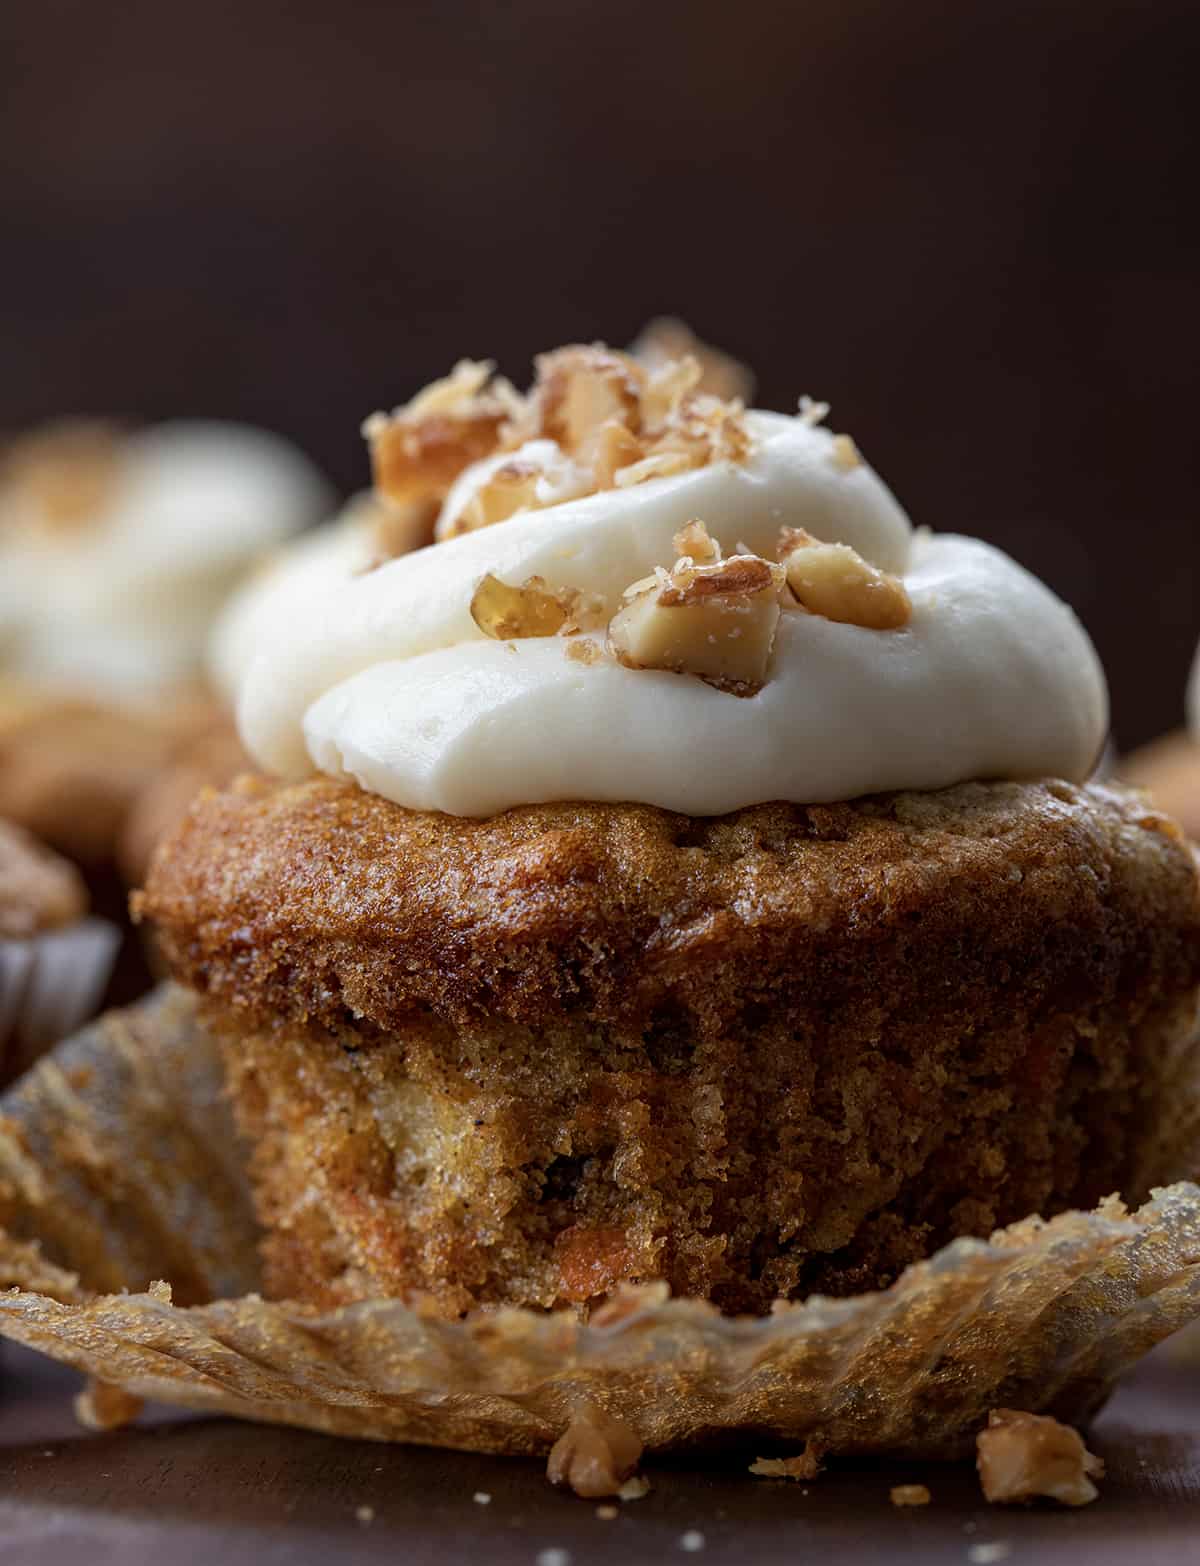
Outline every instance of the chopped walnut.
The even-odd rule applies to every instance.
[[[833,438],[831,455],[835,465],[844,472],[849,472],[862,465],[862,459],[852,437],[847,434],[836,434]]]
[[[578,1497],[595,1499],[621,1494],[623,1486],[631,1479],[642,1454],[643,1444],[636,1432],[626,1423],[589,1402],[578,1407],[567,1429],[551,1449],[546,1474],[552,1484],[570,1487]]]
[[[537,382],[532,396],[534,413],[538,420],[537,434],[553,439],[569,454],[586,456],[588,443],[602,426],[611,421],[630,429],[639,422],[640,378],[638,367],[624,356],[595,345],[591,347],[567,347],[537,357]]]
[[[499,445],[501,429],[521,404],[515,391],[504,379],[491,379],[494,366],[489,362],[461,360],[448,377],[434,383],[392,414],[373,414],[362,426],[370,447],[376,487],[388,500],[397,503],[431,499],[440,501],[457,475],[471,464],[493,453]]]
[[[868,563],[850,545],[821,543],[801,528],[783,528],[779,539],[779,556],[786,572],[787,583],[798,604],[809,612],[840,623],[847,623],[874,630],[900,629],[910,622],[912,610],[910,598],[901,580]]]
[[[659,317],[650,321],[635,340],[630,351],[635,358],[652,370],[690,356],[699,369],[698,390],[728,400],[736,398],[749,403],[754,391],[754,377],[749,368],[730,355],[701,340],[682,320],[672,317]]]
[[[677,556],[698,565],[713,564],[721,559],[720,548],[710,535],[704,523],[695,517],[674,535],[673,543]]]
[[[120,473],[121,455],[119,435],[114,427],[98,421],[74,420],[51,424],[14,441],[0,459],[0,480],[25,499],[31,516],[45,529],[70,531],[101,513],[116,487]]]
[[[542,577],[532,577],[519,587],[508,585],[489,573],[480,582],[471,600],[470,613],[477,626],[487,636],[502,640],[548,637],[558,634],[571,624],[580,595],[575,591],[549,592]]]
[[[462,512],[453,531],[466,531],[495,524],[523,511],[536,508],[538,504],[537,485],[541,470],[536,464],[514,460],[499,467],[475,493]]]
[[[984,1495],[990,1503],[1022,1502],[1043,1496],[1071,1506],[1080,1506],[1097,1499],[1098,1491],[1092,1479],[1104,1476],[1104,1462],[1089,1451],[1077,1431],[1053,1418],[1009,1409],[992,1409],[987,1427],[977,1435],[977,1466]]]
[[[590,666],[605,662],[607,657],[606,650],[602,644],[586,636],[567,636],[565,644],[565,655],[568,659]]]
[[[609,641],[618,660],[630,667],[662,669],[697,676],[741,696],[755,693],[764,681],[780,612],[779,597],[784,575],[780,568],[753,555],[738,555],[705,566],[679,561],[675,570],[635,584],[626,594],[628,601],[609,624]]]
[[[687,354],[647,366],[631,356],[598,345],[571,345],[537,357],[534,388],[523,398],[485,362],[462,360],[449,377],[428,387],[402,409],[368,418],[363,428],[370,444],[377,488],[389,501],[443,500],[454,481],[469,465],[502,452],[520,453],[513,463],[488,476],[460,514],[438,532],[440,537],[501,521],[524,509],[702,467],[714,461],[743,461],[751,448],[740,399],[719,397],[704,389],[703,365]],[[524,446],[544,440],[581,480],[549,500],[538,489],[539,474],[525,466]]]

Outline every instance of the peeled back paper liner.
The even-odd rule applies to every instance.
[[[624,1420],[651,1451],[800,1440],[828,1453],[952,1457],[966,1454],[992,1406],[1017,1407],[1083,1423],[1101,1404],[1119,1375],[1160,1340],[1200,1315],[1200,1189],[1174,1184],[1131,1215],[1114,1199],[1092,1212],[1026,1220],[983,1241],[962,1239],[905,1272],[887,1292],[780,1305],[766,1318],[727,1318],[703,1301],[669,1298],[663,1285],[626,1289],[584,1322],[575,1314],[499,1308],[447,1322],[408,1304],[383,1299],[326,1311],[260,1298],[256,1233],[237,1140],[223,1098],[217,1053],[180,993],[165,989],[134,1009],[110,1014],[64,1043],[0,1102],[0,1287],[0,1331],[135,1397],[345,1435],[505,1453],[545,1453],[585,1404]]]

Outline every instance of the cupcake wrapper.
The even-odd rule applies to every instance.
[[[0,1103],[0,1286],[0,1331],[135,1397],[348,1435],[508,1453],[545,1453],[583,1405],[596,1406],[632,1427],[650,1451],[780,1441],[834,1453],[943,1458],[965,1455],[992,1406],[1018,1407],[1082,1423],[1102,1404],[1116,1377],[1156,1343],[1200,1314],[1200,1190],[1184,1183],[1164,1190],[1132,1216],[1112,1198],[1093,1212],[1023,1222],[984,1241],[957,1240],[881,1294],[781,1305],[767,1318],[728,1318],[701,1301],[668,1298],[662,1285],[625,1290],[583,1323],[574,1315],[504,1308],[448,1322],[396,1301],[373,1301],[327,1312],[259,1298],[255,1227],[215,1052],[180,993],[165,990],[140,1007],[107,1016],[59,1048]]]
[[[67,1036],[97,1011],[110,977],[120,943],[120,931],[108,921],[87,917],[66,928],[22,940],[0,940],[0,1078],[7,1080],[19,1075],[51,1045]]]

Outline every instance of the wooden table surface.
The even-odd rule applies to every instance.
[[[1185,1566],[1200,1564],[1200,1368],[1153,1361],[1122,1387],[1095,1427],[1091,1444],[1109,1464],[1099,1501],[1081,1510],[991,1508],[983,1502],[971,1466],[837,1464],[809,1485],[751,1478],[742,1462],[653,1464],[647,1471],[654,1489],[610,1522],[597,1517],[595,1506],[549,1489],[542,1464],[340,1440],[303,1432],[153,1411],[136,1427],[108,1435],[87,1435],[72,1420],[73,1374],[5,1344],[0,1382],[0,1560],[28,1566],[109,1566],[322,1566],[326,1563],[510,1562],[536,1566],[543,1551],[567,1551],[570,1566],[619,1560],[623,1565],[694,1558],[704,1563],[844,1561],[859,1565],[1010,1560],[1014,1566]],[[919,1480],[930,1485],[933,1503],[920,1510],[896,1510],[888,1501],[891,1484]],[[569,1566],[563,1556],[548,1555],[540,1566]]]

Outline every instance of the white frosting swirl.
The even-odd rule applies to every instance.
[[[897,788],[928,789],[971,778],[1088,775],[1107,727],[1107,692],[1095,652],[1072,612],[1035,578],[988,545],[955,536],[917,535],[889,491],[867,466],[843,467],[827,432],[778,414],[748,415],[754,442],[749,458],[568,501],[462,536],[335,585],[320,605],[307,598],[303,615],[274,619],[241,692],[243,738],[263,766],[293,777],[313,770],[354,777],[367,789],[405,806],[481,816],[521,803],[576,799],[643,802],[698,815],[716,814],[772,798],[815,803]],[[773,556],[781,525],[802,526],[819,539],[850,544],[875,565],[904,577],[914,608],[904,631],[876,632],[791,610],[782,614],[766,682],[752,698],[726,694],[693,677],[567,658],[562,638],[501,642],[487,639],[469,616],[472,588],[487,571],[514,585],[540,575],[551,589],[580,588],[615,612],[625,587],[672,559],[672,535],[693,516],[725,547]]]
[[[207,635],[220,606],[257,556],[330,512],[333,494],[315,467],[290,443],[265,431],[220,422],[186,421],[159,425],[131,435],[119,445],[113,484],[99,511],[66,528],[47,526],[14,495],[0,494],[0,666],[11,676],[121,701],[149,698],[200,674]]]

